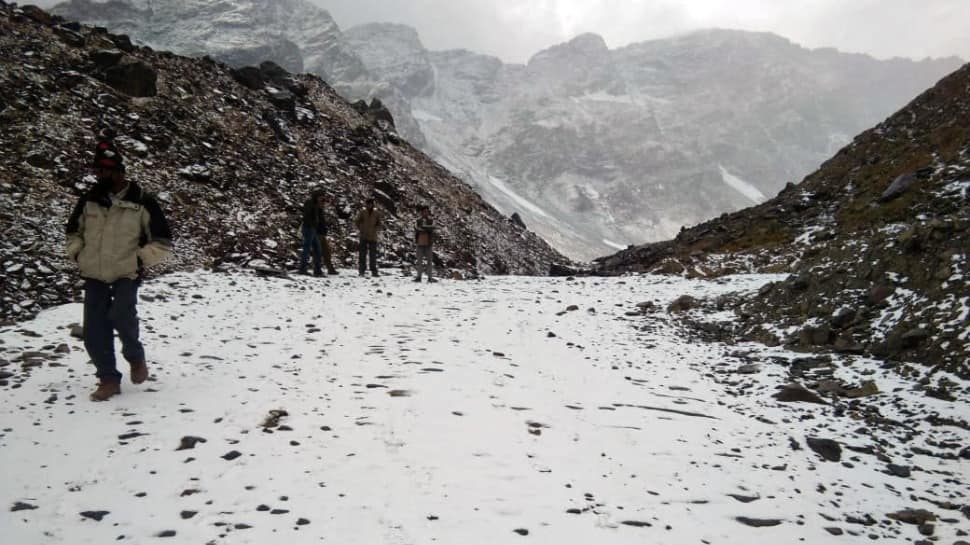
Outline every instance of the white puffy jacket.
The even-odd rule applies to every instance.
[[[92,190],[80,198],[68,222],[67,229],[67,256],[78,264],[82,277],[111,283],[121,278],[136,278],[144,267],[151,267],[167,259],[172,249],[171,234],[168,224],[155,197],[144,191],[136,183],[130,182],[127,188],[120,196],[110,196],[97,190]]]

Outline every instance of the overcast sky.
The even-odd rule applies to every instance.
[[[584,32],[594,32],[603,36],[611,48],[645,40],[666,37],[691,30],[711,27],[771,31],[807,47],[835,47],[843,51],[868,53],[879,58],[898,56],[916,58],[956,55],[970,61],[970,0],[312,0],[329,11],[342,28],[368,22],[389,22],[404,23],[417,29],[425,46],[432,50],[464,48],[497,56],[508,62],[523,62],[540,50]]]

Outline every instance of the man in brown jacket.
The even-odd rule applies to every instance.
[[[368,254],[370,262],[370,269],[373,277],[379,276],[377,261],[377,246],[379,234],[382,227],[381,222],[381,214],[374,206],[375,202],[373,198],[367,198],[365,202],[365,208],[359,212],[355,220],[355,224],[359,231],[359,273],[361,277],[365,275]]]

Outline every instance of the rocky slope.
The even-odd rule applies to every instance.
[[[870,354],[891,361],[915,361],[970,376],[970,272],[967,257],[970,252],[970,105],[970,65],[965,65],[883,122],[861,134],[797,186],[789,185],[774,200],[686,229],[671,241],[638,246],[597,261],[597,271],[610,274],[637,271],[653,271],[717,277],[742,270],[790,272],[788,280],[769,285],[752,300],[719,303],[736,307],[747,320],[742,326],[724,334],[817,350]],[[945,385],[936,392],[946,397]]]
[[[63,256],[63,228],[71,206],[92,180],[86,176],[97,128],[111,125],[119,134],[117,141],[127,158],[129,176],[160,196],[178,238],[174,269],[239,265],[272,268],[294,267],[298,249],[299,210],[311,190],[321,189],[335,201],[333,238],[339,262],[349,265],[355,260],[356,240],[351,219],[365,196],[375,195],[388,217],[382,259],[390,266],[412,261],[412,228],[418,205],[432,205],[441,229],[436,258],[440,268],[459,272],[543,274],[562,257],[532,233],[497,212],[468,187],[396,135],[372,115],[363,116],[316,76],[291,75],[273,64],[236,71],[209,58],[187,58],[132,45],[127,37],[63,21],[38,9],[0,3],[0,171],[0,281],[1,319],[20,318],[76,296],[76,272]]]
[[[408,109],[400,107],[396,92],[370,73],[328,12],[305,0],[255,0],[212,2],[208,0],[168,1],[146,0],[80,0],[61,3],[52,8],[51,12],[69,19],[107,28],[113,32],[130,35],[137,43],[187,56],[208,56],[236,67],[259,64],[267,59],[292,72],[304,72],[320,76],[341,95],[352,101],[377,97],[394,107],[398,125],[412,144],[420,146],[422,142],[415,123],[408,115]]]
[[[504,64],[498,59],[466,51],[428,51],[413,28],[389,24],[364,25],[341,31],[325,11],[303,0],[238,0],[218,2],[158,0],[111,0],[111,10],[91,0],[73,0],[60,5],[57,12],[126,32],[146,43],[188,54],[210,53],[228,61],[251,62],[254,54],[267,55],[281,64],[292,60],[294,51],[281,43],[296,44],[306,70],[319,74],[350,100],[379,98],[393,111],[399,133],[477,189],[487,200],[508,215],[515,213],[553,245],[576,257],[591,258],[625,245],[672,237],[678,229],[764,200],[808,173],[860,131],[874,124],[959,65],[958,59],[915,62],[899,59],[885,61],[828,50],[807,50],[772,34],[713,30],[610,50],[599,35],[586,34],[536,54],[526,65]]]

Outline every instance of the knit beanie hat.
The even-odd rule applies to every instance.
[[[123,157],[114,144],[113,140],[114,132],[110,129],[105,129],[99,134],[96,146],[94,162],[94,167],[96,168],[117,170],[123,172],[126,170],[123,162]]]

